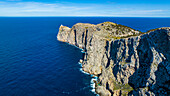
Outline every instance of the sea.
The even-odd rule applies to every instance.
[[[148,30],[161,27],[170,27],[170,18],[148,18],[126,17],[0,17],[0,96],[96,96],[93,89],[94,85],[92,82],[93,77],[88,74],[84,74],[81,69],[81,64],[78,63],[82,56],[81,50],[77,48],[66,43],[60,42],[56,38],[59,28],[61,24],[65,26],[71,27],[77,23],[89,23],[96,24],[108,21],[117,23],[125,25],[140,31],[145,32]]]

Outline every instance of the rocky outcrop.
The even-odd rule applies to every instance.
[[[83,70],[98,77],[98,81],[96,83],[96,91],[99,95],[104,96],[118,96],[122,95],[122,96],[126,95],[135,96],[167,96],[170,92],[170,63],[169,65],[170,55],[169,45],[170,37],[170,28],[166,27],[167,28],[160,28],[149,31],[144,34],[140,32],[126,26],[121,25],[110,22],[105,22],[97,25],[79,23],[70,28],[64,26],[60,26],[59,32],[56,38],[60,41],[69,43],[78,47],[84,49],[84,58],[82,61],[81,59]]]

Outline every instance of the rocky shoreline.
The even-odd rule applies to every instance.
[[[87,72],[94,75],[98,77],[98,81],[96,82],[96,86],[95,91],[101,96],[118,96],[122,95],[122,96],[126,95],[135,96],[168,96],[170,93],[170,71],[169,56],[170,52],[169,48],[170,44],[169,45],[170,37],[170,28],[168,27],[154,29],[149,31],[145,33],[140,32],[129,27],[110,22],[106,22],[96,25],[84,23],[77,23],[71,28],[61,25],[57,37],[58,40],[64,42],[74,45],[84,50],[84,59],[79,61],[82,63],[82,67],[83,71]]]

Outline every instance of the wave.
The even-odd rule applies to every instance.
[[[95,91],[95,86],[96,88],[95,83],[96,81],[97,83],[98,77],[88,73],[82,70],[84,69],[80,68],[80,71],[85,74],[88,75],[90,75],[92,78],[90,82],[90,87],[92,88],[91,91],[92,92],[95,94],[97,95],[95,96],[99,96]],[[81,65],[82,68],[82,64],[80,62],[77,64]]]

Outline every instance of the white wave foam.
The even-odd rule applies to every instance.
[[[80,68],[80,71],[85,74],[90,75],[92,78],[90,82],[90,87],[92,88],[91,93],[92,91],[95,95],[96,93],[96,96],[100,96],[95,92],[95,82],[97,82],[98,78],[98,77],[88,73],[82,70],[82,68]],[[78,64],[81,64],[81,66],[83,65],[79,62]]]
[[[82,53],[86,53],[83,49],[81,52]]]
[[[97,80],[93,78],[91,80],[91,84],[90,84],[92,88],[95,88],[95,82],[93,82]]]
[[[90,83],[92,90],[90,91],[94,93],[95,94],[96,94],[95,89],[95,82],[97,82],[97,77],[96,76],[91,79],[91,85]]]
[[[82,63],[78,62],[78,63],[82,68]]]
[[[82,70],[82,68],[80,68],[80,71],[85,74],[90,75],[92,75]]]
[[[95,91],[95,89],[92,89],[91,92],[94,92],[92,93],[96,94]]]

